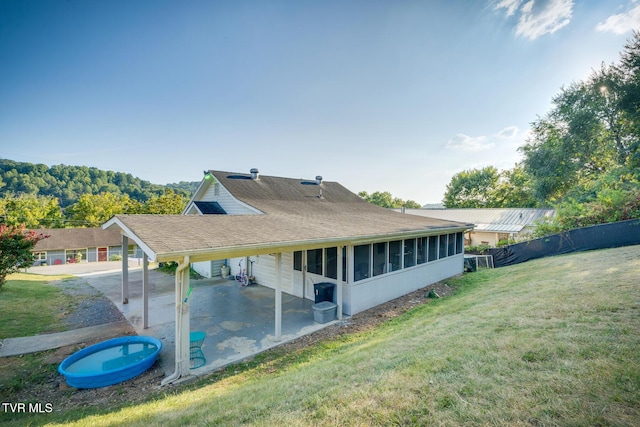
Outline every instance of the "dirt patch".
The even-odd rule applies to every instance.
[[[168,386],[160,389],[160,383],[164,375],[157,363],[149,370],[134,379],[116,385],[95,389],[79,390],[68,386],[61,375],[55,371],[59,363],[65,358],[79,349],[95,343],[89,341],[81,344],[64,347],[40,354],[44,364],[48,366],[46,373],[36,381],[31,381],[18,392],[3,398],[13,402],[30,402],[51,403],[55,411],[64,411],[71,408],[96,407],[106,410],[147,400],[153,393],[176,391],[180,386]],[[344,335],[367,331],[420,305],[430,302],[436,295],[427,296],[432,290],[439,298],[451,295],[455,289],[442,282],[429,286],[355,315],[350,318],[289,342],[278,347],[278,351],[297,351],[320,341]],[[94,294],[90,286],[83,290],[79,282],[75,281],[62,286],[67,286],[67,292],[74,292],[78,295],[87,295],[92,304],[79,304],[73,312],[68,314],[65,321],[75,323],[77,328],[87,326],[101,318],[106,320],[95,324],[105,323],[114,317],[113,308],[122,316],[106,297]],[[3,359],[3,364],[19,369],[21,356]]]

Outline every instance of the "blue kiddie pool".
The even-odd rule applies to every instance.
[[[161,341],[155,338],[147,336],[126,336],[112,339],[87,347],[66,358],[58,367],[58,372],[64,376],[69,386],[82,389],[103,387],[119,383],[140,375],[154,364],[162,347]]]

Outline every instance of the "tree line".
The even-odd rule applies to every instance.
[[[198,182],[182,182],[165,186],[151,183],[121,172],[106,171],[91,167],[79,166],[56,165],[51,167],[41,164],[22,163],[0,158],[0,222],[12,226],[23,225],[27,228],[98,227],[113,215],[127,213],[178,214],[182,212]]]
[[[542,234],[583,226],[640,217],[640,32],[634,31],[632,38],[626,42],[618,61],[609,65],[603,64],[585,80],[573,82],[553,97],[551,110],[532,123],[530,136],[519,149],[524,159],[509,170],[499,171],[493,166],[463,171],[455,175],[447,186],[443,201],[446,208],[555,207],[558,213],[554,222],[540,227]]]

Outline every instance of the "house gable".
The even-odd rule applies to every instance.
[[[244,215],[261,214],[262,212],[239,200],[226,188],[220,182],[213,174],[209,172],[208,177],[204,179],[192,198],[183,212],[186,215],[204,215],[213,214]],[[215,203],[217,207],[213,207],[214,205],[202,203]]]

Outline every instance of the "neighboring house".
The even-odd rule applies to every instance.
[[[415,215],[474,224],[473,230],[466,233],[465,242],[468,246],[487,245],[494,247],[501,241],[510,239],[517,240],[524,237],[534,229],[537,221],[554,218],[555,209],[511,208],[502,208],[434,209],[424,209],[405,209],[404,213]]]
[[[117,230],[104,230],[100,228],[60,228],[58,229],[40,229],[34,230],[50,237],[41,240],[36,243],[32,251],[36,256],[34,265],[53,265],[80,262],[95,262],[108,261],[110,256],[122,254],[121,235]]]
[[[255,277],[258,284],[275,289],[276,339],[280,339],[281,310],[279,303],[283,292],[307,299],[314,299],[314,283],[329,282],[335,285],[334,299],[339,319],[343,314],[352,315],[463,271],[463,234],[472,228],[472,224],[402,214],[370,204],[338,183],[324,181],[319,175],[315,180],[295,179],[260,175],[255,168],[248,174],[209,170],[182,215],[116,215],[102,227],[120,229],[126,239],[131,239],[143,249],[146,257],[156,261],[178,261],[176,280],[176,373],[165,382],[188,374],[188,333],[189,329],[188,292],[188,267],[191,263],[200,271],[213,276],[224,262],[236,273],[242,268]]]

